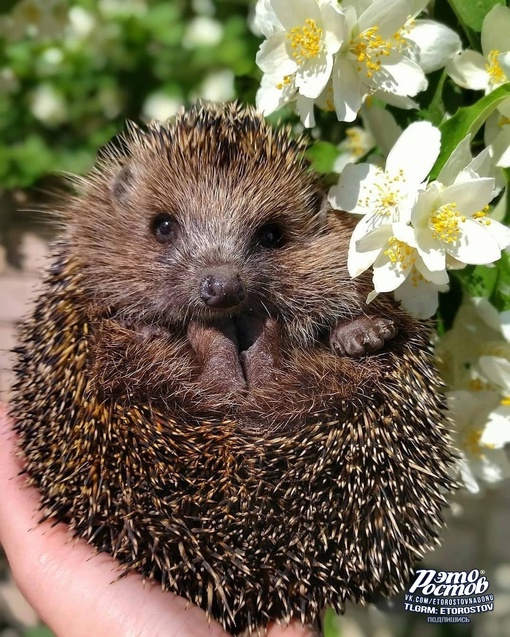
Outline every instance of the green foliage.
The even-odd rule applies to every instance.
[[[308,150],[307,154],[312,163],[313,169],[319,172],[324,173],[332,172],[335,161],[338,158],[339,152],[338,148],[334,145],[328,142],[321,141],[317,141]]]
[[[482,23],[485,16],[494,6],[498,4],[505,5],[505,0],[472,0],[467,2],[466,0],[449,0],[452,7],[458,16],[461,23],[473,30],[479,32],[481,31]]]
[[[124,128],[125,120],[141,121],[150,118],[149,98],[171,100],[175,103],[188,104],[207,92],[206,81],[215,73],[231,73],[240,99],[253,99],[259,78],[254,61],[259,41],[248,28],[249,0],[218,1],[214,16],[195,13],[189,0],[111,0],[99,2],[92,0],[63,1],[62,5],[70,11],[63,25],[57,22],[52,33],[35,33],[28,29],[25,33],[12,34],[9,29],[0,30],[0,162],[0,188],[29,187],[47,174],[61,171],[79,173],[89,168],[99,147]],[[232,88],[225,96],[231,100],[236,94]]]
[[[443,122],[439,127],[441,134],[441,152],[431,172],[431,178],[437,176],[443,166],[461,140],[471,133],[473,137],[478,131],[487,119],[502,102],[510,97],[510,82],[499,87],[492,92],[480,99],[472,106],[460,108],[453,117]]]
[[[23,637],[54,637],[54,633],[50,629],[45,626],[37,626],[28,629],[23,633]]]

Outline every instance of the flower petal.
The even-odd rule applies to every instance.
[[[459,214],[464,215],[471,215],[482,210],[493,198],[494,178],[478,178],[469,181],[462,179],[439,192],[438,203],[438,207],[447,204],[456,203]],[[464,174],[461,171],[460,175]]]
[[[310,128],[315,127],[314,104],[314,100],[303,96],[298,93],[296,100],[296,109],[301,121],[305,127]]]
[[[492,143],[493,153],[493,160],[497,166],[504,167],[510,167],[510,125],[505,125],[501,130]]]
[[[348,268],[349,274],[353,277],[357,276],[368,269],[374,262],[380,253],[391,233],[391,225],[378,228],[367,236],[362,230],[357,232],[359,223],[351,237],[348,256]],[[359,236],[363,237],[358,240]]]
[[[364,83],[376,90],[381,90],[401,96],[414,96],[427,88],[428,83],[423,71],[419,65],[409,58],[396,51],[391,51],[388,56],[384,58],[380,68],[369,75],[363,66],[359,72]]]
[[[263,42],[260,46],[256,56],[256,63],[263,72],[275,77],[275,83],[282,80],[284,76],[291,75],[296,71],[298,66],[295,61],[288,56],[287,49],[287,41],[285,33],[278,33]]]
[[[461,261],[468,264],[478,265],[491,263],[497,261],[501,255],[501,251],[498,242],[492,234],[483,226],[469,217],[464,221],[459,223],[459,228],[461,232],[459,239],[455,244],[445,244],[445,249],[456,258]]]
[[[315,99],[319,96],[326,86],[330,78],[333,66],[333,56],[322,52],[315,57],[302,63],[297,67],[295,83],[300,93],[304,96],[310,98]]]
[[[510,441],[510,406],[504,405],[491,412],[489,416],[489,420],[484,430],[480,439],[480,445],[498,449],[504,448]]]
[[[325,45],[328,52],[332,54],[336,53],[340,48],[347,36],[346,18],[340,7],[336,4],[328,4],[321,5],[322,22],[325,29]]]
[[[509,39],[510,29],[510,9],[504,6],[497,4],[488,12],[483,21],[481,33],[481,44],[483,53],[486,57],[490,51],[495,50],[502,52],[510,50],[510,43]]]
[[[427,269],[432,272],[443,272],[446,268],[446,261],[445,252],[441,242],[434,238],[433,234],[428,227],[426,228],[416,228],[417,251]]]
[[[375,0],[360,14],[358,22],[359,32],[362,33],[366,30],[375,26],[378,26],[378,34],[384,39],[389,39],[405,24],[411,12],[416,11],[415,15],[427,5],[428,0],[416,0],[411,3],[407,0],[392,0],[390,11],[387,0]],[[409,5],[413,5],[412,9]]]
[[[374,289],[379,293],[394,291],[402,284],[410,273],[411,268],[403,268],[400,262],[393,263],[383,251],[378,256],[374,263],[374,268],[373,279]]]
[[[425,73],[429,73],[444,67],[451,58],[463,47],[459,36],[451,29],[440,23],[429,20],[416,20],[412,29],[406,38],[416,44],[419,50],[418,57],[418,62]]]
[[[352,63],[347,59],[338,54],[333,67],[332,78],[335,110],[338,120],[349,122],[354,121],[362,104],[363,98],[367,94],[368,90],[363,87],[360,81],[357,73]]]
[[[503,390],[505,393],[510,394],[510,361],[496,356],[481,356],[479,360],[479,364],[482,371],[489,380]]]
[[[270,114],[279,108],[284,104],[292,100],[296,91],[293,81],[279,89],[273,77],[266,74],[262,76],[261,85],[256,94],[256,101],[257,109],[266,115]]]
[[[425,180],[439,154],[440,148],[440,131],[427,121],[413,123],[403,132],[388,155],[386,166],[386,170],[389,175],[396,175],[403,169],[407,181],[417,186]]]
[[[447,290],[447,286],[438,286],[430,282],[426,281],[421,277],[413,272],[406,279],[402,285],[394,292],[395,299],[401,303],[402,308],[419,319],[426,319],[433,316],[438,306],[438,292]]]
[[[316,0],[301,0],[294,2],[289,2],[289,0],[271,0],[271,4],[274,12],[284,28],[288,31],[294,27],[304,26],[307,19],[314,19],[319,25],[321,22],[321,16],[319,6]]]
[[[471,146],[471,134],[468,134],[455,148],[441,170],[437,178],[438,181],[445,186],[451,185],[461,170],[462,170],[472,161]]]
[[[455,83],[462,87],[474,90],[488,90],[490,77],[486,68],[486,59],[478,52],[470,50],[466,50],[456,55],[446,67],[448,73]]]
[[[337,184],[330,189],[328,199],[333,208],[350,212],[357,214],[366,214],[372,212],[372,203],[370,199],[365,203],[372,183],[384,175],[383,171],[379,168],[371,164],[362,163],[364,164],[350,164],[345,167]]]
[[[398,108],[409,110],[410,109],[418,109],[419,107],[418,103],[410,98],[406,96],[398,95],[381,90],[377,90],[372,93],[372,98],[380,100],[389,105],[394,106]]]

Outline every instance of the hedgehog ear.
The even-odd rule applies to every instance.
[[[120,204],[127,204],[131,198],[135,187],[136,175],[136,167],[133,162],[128,162],[122,166],[114,176],[110,186],[110,190],[113,201]]]
[[[324,191],[320,190],[315,191],[311,192],[308,199],[309,209],[313,211],[313,214],[315,218],[321,221],[325,220],[330,207],[328,201],[327,195]]]

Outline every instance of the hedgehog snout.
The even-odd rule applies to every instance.
[[[199,287],[201,300],[209,307],[222,309],[234,307],[240,303],[246,297],[246,289],[239,273],[228,268],[216,268],[215,270],[207,273],[203,276]]]

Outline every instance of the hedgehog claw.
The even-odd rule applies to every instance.
[[[394,338],[397,333],[398,329],[394,320],[387,318],[371,316],[362,316],[351,320],[344,320],[337,323],[332,329],[329,340],[332,350],[341,356],[347,356],[353,358],[359,358],[376,351],[382,348],[386,342]]]

